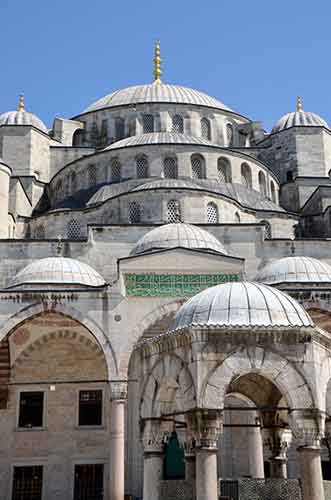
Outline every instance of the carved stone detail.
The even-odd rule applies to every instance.
[[[301,447],[319,449],[324,436],[325,426],[325,416],[319,409],[308,409],[306,410],[296,410],[290,415],[291,423],[291,429],[294,437],[297,443],[297,448],[303,448]]]
[[[110,383],[110,397],[111,401],[126,401],[127,399],[127,382],[123,381],[114,381]]]
[[[195,447],[213,450],[217,450],[219,437],[222,431],[223,421],[222,411],[218,410],[192,410],[185,415],[187,426],[192,437],[192,443],[194,442]]]
[[[166,420],[166,421],[158,419],[151,419],[142,421],[142,441],[145,455],[147,453],[154,453],[161,454],[164,450],[164,446],[168,441],[173,429],[173,422]]]

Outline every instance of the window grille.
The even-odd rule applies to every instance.
[[[78,240],[81,236],[81,226],[79,221],[72,219],[67,225],[67,235],[68,239]]]
[[[81,464],[79,465],[75,465],[74,495],[74,500],[104,500],[103,487],[104,464]]]
[[[175,158],[170,157],[166,157],[164,161],[164,176],[165,178],[176,179],[178,176],[177,166],[177,162]]]
[[[172,117],[172,132],[181,133],[185,132],[184,131],[184,123],[183,118],[182,116],[177,114]]]
[[[175,200],[170,200],[167,204],[167,219],[168,223],[173,223],[180,222],[181,220],[181,210],[179,201]]]
[[[88,187],[91,187],[96,185],[97,183],[97,173],[95,165],[90,165],[88,168]]]
[[[232,146],[233,144],[233,128],[232,124],[228,123],[226,126],[226,132],[227,142],[228,146]]]
[[[35,230],[35,239],[45,239],[45,229],[43,225],[41,224],[37,226]]]
[[[258,177],[259,181],[259,185],[260,193],[263,195],[261,196],[267,197],[266,183],[266,179],[264,173],[260,171]]]
[[[14,467],[13,482],[12,500],[41,500],[42,498],[43,466],[24,466],[18,467]]]
[[[77,176],[75,172],[72,172],[70,176],[71,191],[72,195],[77,189]]]
[[[252,186],[251,170],[248,164],[245,163],[241,165],[241,180],[243,185],[251,190]]]
[[[207,222],[210,224],[216,224],[220,221],[219,220],[218,208],[216,204],[212,202],[211,202],[207,204]]]
[[[205,177],[204,172],[203,160],[202,159],[200,156],[194,155],[191,160],[192,174],[192,178],[195,179],[202,179]]]
[[[270,185],[271,191],[271,200],[275,203],[277,202],[276,195],[275,185],[273,181],[272,180]]]
[[[149,114],[144,114],[143,117],[143,133],[153,133],[154,131],[154,119],[153,115]]]
[[[125,122],[123,118],[119,117],[115,119],[115,132],[116,140],[119,140],[124,138],[125,134]]]
[[[141,220],[141,210],[140,205],[136,202],[131,202],[129,205],[129,219],[130,223],[139,223]]]
[[[20,402],[19,411],[18,428],[26,428],[43,427],[43,416],[44,396],[44,392],[22,392],[20,395]]]
[[[102,390],[85,390],[79,392],[79,426],[98,426],[102,425]]]
[[[117,182],[119,182],[121,179],[121,165],[118,158],[113,158],[111,162],[111,177],[112,181]]]
[[[231,183],[232,181],[231,168],[230,161],[225,158],[219,158],[218,161],[218,173],[219,181],[222,183]]]
[[[140,157],[136,159],[136,172],[137,178],[147,178],[148,176],[148,161],[146,157]]]
[[[206,118],[202,118],[201,121],[201,134],[202,138],[209,140],[211,139],[211,132],[210,121]]]

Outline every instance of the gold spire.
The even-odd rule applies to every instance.
[[[301,98],[299,95],[297,98],[297,112],[301,112],[302,110],[302,105]]]
[[[161,79],[160,78],[162,73],[161,68],[160,48],[160,42],[159,40],[155,42],[154,61],[154,83],[160,84],[161,83]]]
[[[16,109],[20,112],[24,112],[25,111],[24,96],[22,93],[19,97],[18,108]]]

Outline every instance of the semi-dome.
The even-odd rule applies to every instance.
[[[145,234],[137,243],[131,252],[131,255],[137,255],[151,251],[165,249],[169,249],[179,247],[195,250],[202,250],[216,252],[222,254],[227,254],[226,250],[219,240],[215,238],[212,234],[196,226],[183,223],[170,223],[158,227]]]
[[[84,112],[85,113],[118,106],[132,105],[143,103],[163,103],[186,104],[215,108],[229,111],[233,111],[221,102],[214,98],[202,92],[187,87],[153,82],[155,83],[127,87],[107,95],[90,105]]]
[[[302,99],[298,98],[297,105],[297,110],[286,114],[281,118],[278,121],[272,129],[272,133],[276,133],[289,128],[296,126],[315,126],[329,128],[327,122],[317,114],[311,112],[307,112],[302,110],[301,100]]]
[[[185,134],[178,133],[174,132],[155,132],[153,133],[148,133],[136,136],[129,137],[113,143],[104,149],[104,151],[124,148],[150,145],[169,144],[182,144],[186,145],[203,146],[211,146],[220,147],[216,144],[213,144],[209,141],[199,137],[195,137]]]
[[[309,327],[314,326],[311,318],[302,306],[295,300],[286,294],[274,288],[254,282],[231,282],[206,289],[190,299],[180,308],[170,329],[172,331],[193,327],[222,328],[260,328],[278,327],[287,328]]]
[[[331,283],[331,266],[315,258],[300,256],[292,256],[275,260],[260,270],[256,276],[255,280],[267,284],[294,283],[325,283]]]
[[[100,287],[106,285],[105,281],[100,274],[87,264],[75,259],[57,256],[53,257],[44,258],[33,262],[21,270],[11,281],[8,288],[29,285],[57,285],[75,286]]]
[[[18,108],[16,111],[11,111],[0,114],[0,126],[7,125],[19,125],[32,126],[42,131],[48,135],[48,131],[46,126],[35,114],[25,111],[24,102],[23,96],[20,96]]]

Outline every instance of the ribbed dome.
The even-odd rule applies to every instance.
[[[137,243],[131,252],[131,255],[137,255],[154,250],[167,249],[181,247],[198,250],[204,250],[211,251],[223,254],[227,254],[227,252],[221,243],[211,234],[199,227],[183,223],[171,223],[155,228],[143,236]]]
[[[279,259],[272,262],[259,271],[254,280],[268,284],[293,283],[331,283],[331,266],[318,260],[318,259],[300,256],[292,256]]]
[[[322,127],[329,128],[325,120],[316,114],[310,112],[300,111],[296,111],[287,114],[282,117],[275,125],[272,130],[272,133],[280,132],[280,131],[296,126],[317,126]]]
[[[231,111],[231,109],[219,101],[199,91],[189,88],[176,85],[150,83],[152,84],[148,84],[128,87],[105,96],[88,107],[84,112],[94,111],[116,106],[131,105],[142,103],[170,103],[191,104],[199,106],[204,106]]]
[[[150,133],[129,137],[122,140],[116,142],[105,148],[104,151],[124,148],[131,147],[143,146],[148,145],[171,144],[179,144],[205,146],[209,146],[213,145],[211,142],[202,138],[189,136],[189,135],[171,132],[157,132],[155,133]],[[214,146],[219,147],[219,146],[214,144]]]
[[[62,257],[50,257],[35,261],[24,268],[17,274],[9,284],[8,288],[15,287],[21,285],[66,285],[95,287],[99,287],[105,285],[105,280],[92,267],[85,263],[74,259]]]
[[[0,115],[0,126],[5,125],[21,125],[32,126],[42,131],[47,134],[49,134],[45,125],[37,116],[32,113],[25,111],[10,111]]]
[[[244,328],[261,327],[259,328],[273,327],[292,328],[313,326],[313,322],[302,306],[288,295],[274,288],[251,282],[235,282],[215,286],[201,292],[189,300],[180,308],[170,329],[172,331],[190,327],[198,327],[219,328],[223,327]]]

